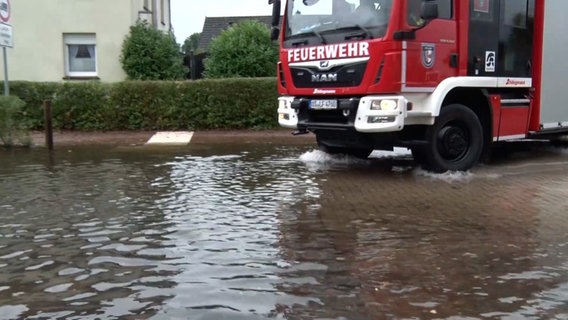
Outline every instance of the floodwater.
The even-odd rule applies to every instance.
[[[532,149],[464,173],[431,174],[416,168],[405,149],[389,153],[375,152],[370,160],[328,156],[306,145],[251,144],[197,145],[181,148],[118,147],[84,147],[60,148],[50,155],[44,149],[0,150],[0,319],[499,319],[568,319],[568,151],[546,147]]]

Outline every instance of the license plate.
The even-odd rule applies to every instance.
[[[337,100],[311,100],[309,106],[310,109],[315,110],[333,110],[337,109]]]

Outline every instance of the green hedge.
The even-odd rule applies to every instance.
[[[15,144],[26,145],[30,145],[29,137],[26,133],[27,127],[26,123],[17,117],[20,115],[25,104],[21,99],[13,96],[6,96],[0,95],[0,145],[5,146],[11,146]]]
[[[53,107],[53,124],[55,129],[84,130],[175,130],[236,129],[262,129],[277,128],[277,95],[275,78],[234,78],[230,79],[187,81],[128,81],[116,83],[64,83],[10,82],[10,94],[17,96],[25,102],[21,120],[30,124],[32,129],[43,129],[43,117],[42,104],[44,100],[51,100]]]

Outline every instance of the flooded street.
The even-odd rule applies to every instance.
[[[443,319],[568,319],[568,151],[544,146],[533,154],[523,153],[475,168],[472,172],[435,175],[416,168],[407,150],[374,153],[368,160],[325,155],[309,145],[241,144],[230,143],[181,147],[72,147],[59,149],[50,157],[44,149],[0,151],[0,319]]]

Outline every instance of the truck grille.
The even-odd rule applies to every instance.
[[[341,99],[338,100],[338,108],[335,110],[314,110],[309,108],[309,103],[310,99],[306,98],[297,98],[292,103],[292,108],[298,110],[298,116],[299,124],[304,125],[310,124],[345,125],[353,125],[356,115],[359,102],[359,98]]]
[[[307,114],[307,118],[308,122],[313,123],[324,123],[345,124],[349,124],[350,117],[343,116],[343,110],[308,110]]]
[[[360,85],[367,65],[367,61],[338,66],[329,70],[323,71],[318,70],[316,67],[292,67],[290,68],[294,85],[298,88],[345,87],[352,87]]]

